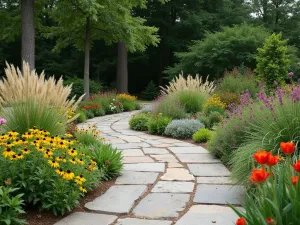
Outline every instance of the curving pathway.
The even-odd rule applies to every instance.
[[[78,126],[85,127],[89,124],[97,126],[106,140],[123,152],[124,160],[123,175],[116,180],[115,185],[109,188],[107,192],[85,205],[88,212],[79,212],[71,214],[54,225],[176,225],[232,225],[237,218],[234,212],[226,204],[240,205],[243,195],[243,189],[238,186],[233,186],[229,178],[230,172],[222,163],[202,147],[178,140],[159,136],[150,135],[140,132],[130,130],[128,123],[129,119],[135,112],[129,112],[90,119],[84,124]]]

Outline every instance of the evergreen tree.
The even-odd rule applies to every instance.
[[[274,82],[282,83],[287,78],[288,74],[288,69],[291,62],[290,57],[288,53],[287,40],[282,40],[282,33],[278,34],[272,34],[266,41],[263,48],[258,48],[258,55],[256,59],[257,63],[257,67],[256,67],[255,71],[259,79],[266,83],[266,85],[270,88],[275,86]]]

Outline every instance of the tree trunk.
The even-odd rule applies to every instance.
[[[35,35],[34,14],[34,0],[21,0],[21,9],[22,37],[22,48],[21,52],[22,62],[24,61],[28,63],[31,70],[35,69]]]
[[[84,99],[87,100],[88,100],[90,96],[89,89],[89,76],[90,58],[90,45],[91,39],[90,23],[90,19],[88,16],[86,19],[86,26],[85,41],[84,52],[85,50],[84,68],[84,92],[85,94]]]
[[[118,43],[118,51],[117,70],[117,82],[116,80],[117,86],[117,92],[120,93],[128,93],[128,70],[127,65],[128,55],[125,43]]]

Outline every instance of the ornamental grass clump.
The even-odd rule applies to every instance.
[[[184,108],[186,113],[194,113],[201,112],[203,109],[205,104],[209,97],[209,95],[208,94],[204,92],[200,92],[188,90],[182,90],[184,91],[179,91],[174,94],[174,96],[177,100],[178,99],[180,105]]]
[[[24,62],[22,72],[17,68],[12,65],[6,64],[7,68],[5,69],[5,73],[6,77],[0,80],[0,104],[3,106],[10,106],[15,103],[20,104],[25,103],[29,101],[37,102],[41,108],[45,108],[54,107],[64,111],[65,114],[70,109],[75,111],[77,107],[79,102],[82,100],[83,96],[79,97],[79,99],[75,101],[75,95],[72,99],[68,100],[68,96],[70,95],[72,85],[67,86],[63,86],[63,81],[61,77],[57,82],[54,77],[45,78],[45,74],[43,72],[39,75],[33,70],[31,71],[28,64]],[[75,115],[69,119],[71,121],[77,118]]]
[[[205,126],[197,120],[193,119],[184,119],[180,120],[174,120],[166,127],[165,132],[166,135],[169,136],[176,138],[188,139],[192,138],[193,134],[197,131],[202,128],[205,128]]]
[[[192,75],[188,75],[186,79],[183,74],[184,73],[180,74],[179,75],[179,76],[172,80],[167,87],[160,87],[161,89],[161,95],[166,96],[164,95],[169,95],[177,92],[186,90],[187,91],[195,91],[210,94],[215,90],[215,86],[213,82],[208,81],[208,76],[205,81],[202,80],[202,76],[198,77],[200,76],[197,74],[194,79]]]
[[[166,116],[172,119],[182,119],[186,117],[186,114],[184,106],[181,105],[178,98],[174,95],[168,95],[170,96],[166,96],[162,97],[162,96],[155,101],[153,103],[152,107],[152,111],[154,115],[158,115],[161,113],[165,116]]]
[[[244,210],[240,210],[235,207],[231,206],[240,218],[236,222],[237,225],[255,225],[259,224],[264,225],[293,225],[300,224],[300,207],[300,184],[299,180],[300,172],[300,161],[298,158],[298,154],[294,154],[296,147],[293,142],[281,142],[280,146],[282,157],[278,155],[274,155],[270,152],[265,150],[256,152],[253,156],[257,168],[253,168],[249,180],[249,182],[254,190],[250,190],[246,195],[245,202],[243,206]]]
[[[25,205],[34,204],[45,210],[52,210],[55,215],[66,213],[79,203],[79,199],[89,190],[98,183],[102,173],[98,170],[97,163],[78,150],[79,143],[74,139],[70,133],[67,133],[63,136],[53,136],[47,131],[34,127],[22,134],[15,131],[10,131],[0,136],[0,185],[10,178],[12,188],[19,188],[19,192],[24,194],[23,197]]]

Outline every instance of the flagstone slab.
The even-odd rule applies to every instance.
[[[203,153],[201,154],[176,154],[180,161],[184,163],[221,163],[221,161],[214,157],[212,154],[208,153]]]
[[[184,166],[182,164],[178,163],[168,163],[168,168],[181,168]]]
[[[123,157],[123,158],[122,162],[126,164],[131,163],[147,163],[156,162],[153,159],[148,156],[132,156],[128,157]]]
[[[191,174],[190,174],[188,170],[183,168],[167,168],[167,172],[161,177],[161,180],[174,181],[188,181],[195,180],[195,177]]]
[[[197,183],[202,184],[234,184],[234,182],[229,178],[231,177],[197,177]]]
[[[135,164],[126,164],[123,166],[123,170],[126,171],[126,170],[133,171],[137,171],[154,172],[164,172],[165,170],[165,164],[163,163],[137,163]]]
[[[151,157],[155,159],[159,162],[171,162],[175,163],[179,161],[172,155],[170,154],[165,154],[163,155],[151,155]]]
[[[195,147],[195,145],[187,142],[178,142],[173,144],[175,145],[173,146],[180,147]]]
[[[161,155],[170,153],[164,148],[143,148],[143,152],[146,154]]]
[[[133,212],[133,215],[140,217],[151,218],[155,219],[156,218],[166,218],[177,217],[179,212],[184,210],[186,205],[189,200],[190,196],[189,194],[184,194],[162,193],[151,193],[143,199],[142,200],[136,207]]]
[[[163,143],[161,144],[152,144],[153,147],[162,148],[173,147],[174,145],[175,144]]]
[[[191,172],[194,176],[201,176],[206,177],[219,176],[224,177],[229,176],[231,175],[229,170],[222,164],[188,164],[188,167]]]
[[[160,220],[150,220],[142,219],[130,218],[127,218],[123,219],[119,219],[116,225],[171,225],[172,223],[172,221]]]
[[[130,143],[118,144],[114,144],[113,146],[121,150],[122,149],[138,148],[145,147],[150,147],[150,145],[146,143],[142,142],[140,143]]]
[[[144,154],[142,150],[138,149],[124,149],[123,151],[122,149],[122,154],[124,157],[135,156],[144,156]]]
[[[107,192],[94,200],[85,204],[85,208],[89,209],[90,210],[100,212],[122,214],[129,213],[129,212],[133,206],[136,200],[145,193],[147,189],[147,185],[116,185],[111,187],[110,187]]]
[[[168,149],[172,151],[173,153],[178,154],[187,154],[204,153],[210,153],[207,150],[200,146],[195,146],[193,147],[169,147]]]
[[[189,193],[193,192],[194,187],[194,183],[192,182],[187,182],[169,181],[159,181],[154,187],[151,191],[151,192],[168,193]]]
[[[190,209],[184,216],[175,223],[175,225],[212,225],[214,224],[219,225],[233,225],[238,218],[238,217],[235,213],[231,208],[226,206],[210,205],[195,205],[190,208]]]
[[[197,188],[194,200],[195,203],[214,204],[242,204],[244,197],[244,190],[242,186],[222,185],[217,185],[199,184]]]
[[[54,224],[55,225],[100,225],[109,225],[113,223],[117,218],[117,216],[111,215],[100,214],[92,213],[78,212],[74,212],[76,213],[73,213],[61,220]]]
[[[122,175],[123,176],[118,177],[116,181],[116,184],[151,184],[155,183],[159,173],[153,172],[142,172],[128,171],[124,171]]]

